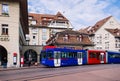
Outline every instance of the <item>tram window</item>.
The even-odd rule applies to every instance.
[[[73,58],[77,58],[77,52],[71,52],[72,59]]]
[[[90,58],[97,58],[97,53],[93,52],[94,53],[90,53]]]
[[[53,54],[52,51],[48,51],[47,54],[48,54],[48,58],[53,58]]]
[[[66,52],[62,52],[61,54],[61,58],[67,58],[67,56]]]
[[[54,53],[55,58],[54,56],[55,59],[59,59],[60,57],[60,53],[62,52],[56,51]]]
[[[82,58],[86,57],[85,53],[82,53]]]
[[[77,58],[77,52],[70,52],[66,55],[68,55],[68,58]]]
[[[46,58],[46,52],[41,52],[41,55],[43,59]]]
[[[68,55],[69,58],[73,58],[74,56],[74,55],[71,51]]]
[[[97,59],[100,60],[100,53],[98,52],[96,56]]]
[[[83,53],[82,52],[78,52],[77,57],[78,58],[82,58],[83,57]]]
[[[110,58],[119,58],[120,60],[120,55],[116,54],[112,54],[108,56],[110,56]]]

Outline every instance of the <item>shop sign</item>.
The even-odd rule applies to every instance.
[[[9,36],[0,36],[0,41],[9,41],[9,39],[10,41]]]

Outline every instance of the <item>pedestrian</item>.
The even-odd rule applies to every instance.
[[[32,58],[29,58],[28,61],[28,65],[30,68],[31,64]]]
[[[7,62],[7,57],[4,57],[3,60],[3,68],[7,68],[7,64],[8,60]]]
[[[31,64],[31,60],[28,61],[28,65],[30,68]]]

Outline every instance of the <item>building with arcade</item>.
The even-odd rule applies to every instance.
[[[28,34],[29,33],[28,28],[28,13],[27,4],[27,0],[0,0],[0,67],[3,63],[3,59],[6,58],[7,58],[7,66],[10,67],[18,67],[20,66],[20,62],[22,55],[23,45],[24,45],[28,44],[26,42],[26,37],[25,39],[26,34]]]

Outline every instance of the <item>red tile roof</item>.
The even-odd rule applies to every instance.
[[[116,28],[117,29],[105,29],[114,36],[116,37],[120,37],[120,29]]]
[[[81,31],[89,34],[93,34],[106,23],[112,16],[110,16],[108,17],[103,19],[97,22],[96,23],[95,25],[90,28],[90,31],[89,29],[88,31],[89,27],[82,29],[78,30],[81,32]]]
[[[73,30],[66,30],[61,32],[58,32],[55,35],[55,36],[50,38],[49,40],[46,42],[47,44],[50,43],[50,42],[53,43],[53,42],[50,41],[53,41],[54,40],[54,43],[56,43],[56,44],[63,44],[63,45],[93,45],[93,43],[90,41],[90,39],[89,39],[87,34],[81,33],[77,31],[73,31]],[[69,40],[66,42],[63,40],[63,38],[65,35],[68,35],[69,36]],[[77,38],[79,36],[82,35],[82,41],[78,41]],[[56,39],[56,37],[58,38]],[[55,39],[55,40],[54,39]]]
[[[33,20],[36,20],[37,22],[36,26],[42,26],[42,23],[45,22],[50,22],[56,20],[57,20],[61,21],[59,20],[63,21],[67,21],[69,20],[65,17],[59,12],[55,15],[47,14],[39,14],[33,13],[29,13],[29,17],[33,17],[32,21]],[[59,17],[62,17],[62,19],[59,19]],[[29,20],[31,20],[30,18]],[[47,19],[44,19],[45,18]]]

